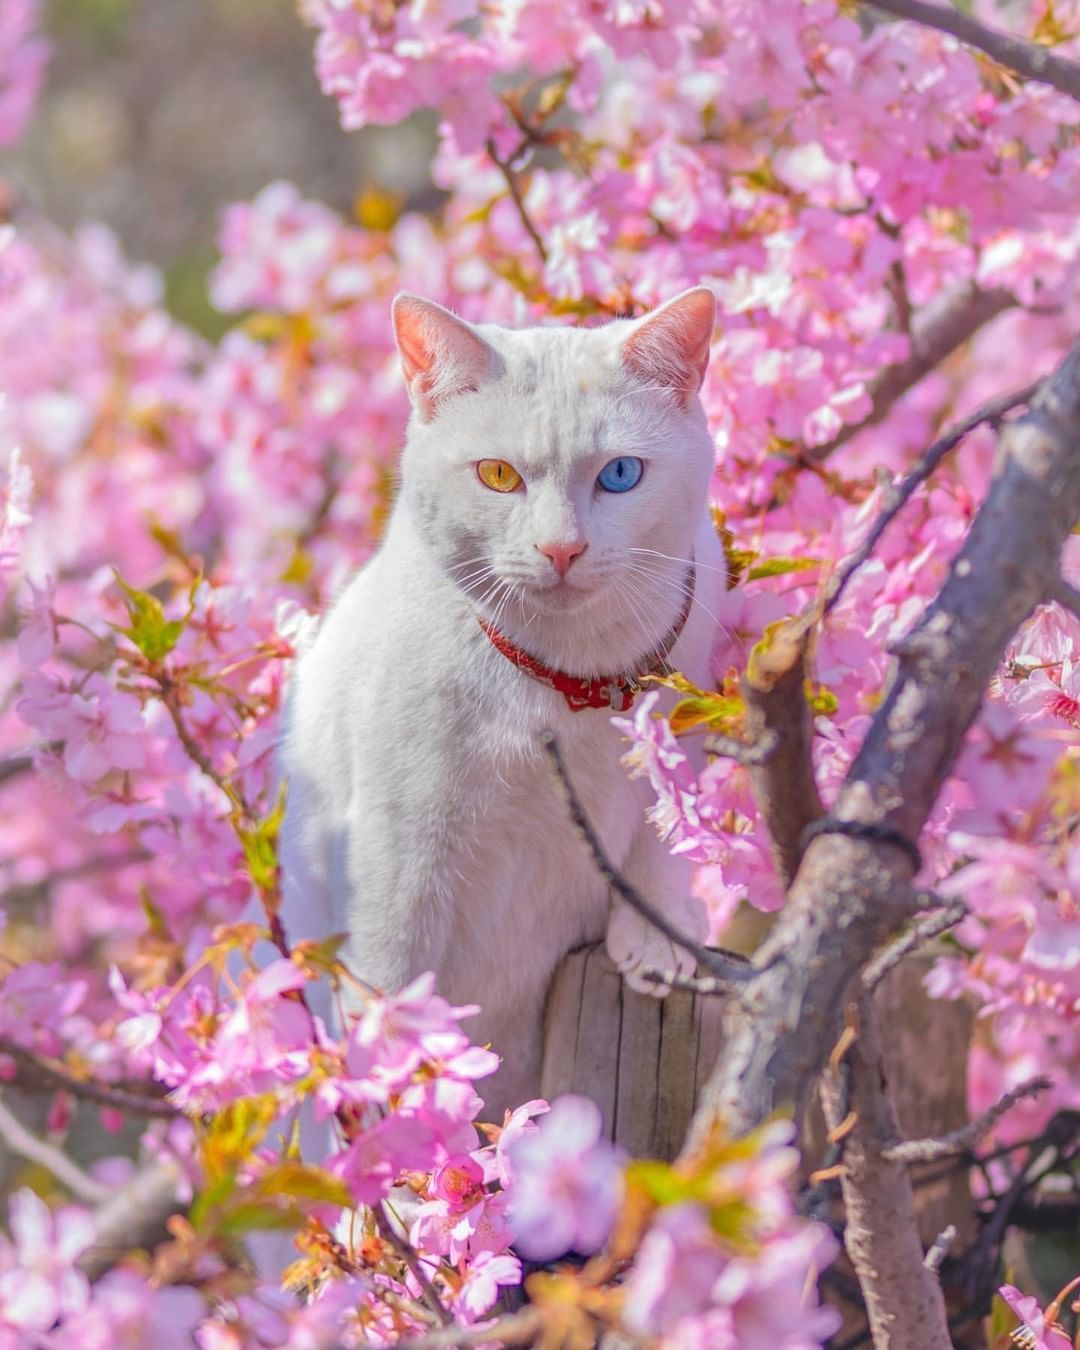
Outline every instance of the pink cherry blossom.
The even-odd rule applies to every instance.
[[[1069,1350],[1071,1343],[1067,1335],[1046,1323],[1043,1312],[1036,1298],[1022,1294],[1016,1287],[1008,1284],[1001,1286],[998,1292],[1014,1313],[1021,1324],[1031,1332],[1035,1339],[1033,1345],[1039,1350]]]
[[[498,1254],[486,1250],[479,1253],[471,1263],[452,1305],[452,1310],[466,1323],[474,1322],[489,1312],[496,1301],[501,1287],[516,1286],[521,1280],[521,1262],[510,1253]]]
[[[21,1190],[8,1203],[12,1242],[0,1241],[0,1326],[30,1335],[50,1330],[57,1318],[79,1312],[89,1301],[90,1285],[85,1275],[76,1268],[76,1261],[95,1239],[95,1228],[88,1212],[73,1206],[51,1213],[45,1203],[31,1191]]]
[[[623,1192],[619,1152],[602,1135],[602,1120],[597,1105],[584,1097],[567,1096],[557,1099],[534,1132],[521,1135],[510,1147],[509,1154],[513,1175],[511,1219],[519,1252],[534,1260],[547,1260],[573,1249],[586,1255],[599,1249],[610,1232]]]

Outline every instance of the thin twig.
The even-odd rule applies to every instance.
[[[32,1053],[6,1037],[0,1037],[0,1053],[9,1056],[16,1064],[15,1082],[25,1090],[63,1090],[75,1097],[101,1105],[150,1118],[173,1119],[184,1114],[165,1098],[127,1086],[115,1086],[96,1079],[82,1079],[70,1072],[60,1062]]]
[[[1063,578],[1059,578],[1051,591],[1049,598],[1067,610],[1080,620],[1080,591],[1069,584]]]
[[[957,900],[941,911],[930,914],[912,924],[910,928],[887,947],[866,966],[862,977],[863,987],[868,991],[875,989],[890,971],[894,969],[909,953],[960,923],[968,913],[967,907]]]
[[[24,903],[36,897],[48,895],[53,887],[94,874],[124,869],[150,860],[153,856],[148,850],[136,848],[119,853],[100,855],[84,859],[80,862],[58,869],[34,882],[9,886],[2,893],[3,903],[8,906]],[[0,860],[0,867],[14,865],[15,859]]]
[[[512,201],[517,211],[523,227],[531,238],[542,263],[546,264],[548,260],[548,252],[543,239],[531,217],[525,204],[517,174],[508,161],[504,160],[499,156],[493,140],[489,139],[486,144],[486,150],[489,157],[502,174]]]
[[[34,761],[31,755],[15,755],[0,761],[0,786],[14,778],[32,769]]]
[[[542,1329],[542,1317],[536,1306],[528,1306],[517,1312],[483,1325],[466,1328],[451,1326],[400,1342],[397,1350],[445,1350],[449,1347],[471,1348],[497,1344],[508,1345],[530,1344]]]
[[[870,556],[888,527],[921,484],[926,481],[947,454],[953,450],[973,429],[984,423],[994,424],[1007,412],[1030,402],[1042,382],[1036,381],[1018,390],[989,401],[966,418],[949,429],[921,455],[900,483],[889,485],[885,490],[886,504],[863,541],[834,574],[827,591],[823,613],[828,614],[838,603],[851,577]]]
[[[0,1136],[11,1151],[28,1160],[45,1168],[68,1188],[74,1196],[88,1204],[97,1205],[110,1195],[110,1189],[89,1176],[69,1157],[58,1148],[38,1138],[22,1124],[0,1099]]]
[[[779,734],[773,730],[767,730],[755,740],[748,743],[717,733],[710,733],[705,736],[703,746],[706,753],[733,760],[745,766],[755,766],[766,762],[776,751],[780,742]]]
[[[737,964],[700,945],[679,930],[664,914],[627,882],[609,860],[569,779],[557,740],[553,733],[546,731],[540,736],[541,744],[550,762],[554,777],[577,833],[593,858],[594,864],[604,880],[629,906],[647,920],[671,942],[694,956],[698,963],[720,978],[732,982],[748,980],[753,972],[751,966]]]
[[[166,673],[158,678],[161,701],[168,712],[184,751],[201,772],[220,789],[233,804],[237,804],[237,795],[224,776],[215,767],[209,757],[193,738],[184,718],[177,687]]]
[[[649,982],[701,995],[720,995],[729,991],[730,981],[726,978],[684,975],[676,971],[646,970],[641,973],[641,978]],[[740,967],[750,968],[749,958],[742,954],[724,949],[709,949],[715,951],[718,955]]]
[[[957,1227],[951,1223],[939,1234],[927,1252],[923,1263],[926,1269],[936,1274],[940,1273],[940,1268],[957,1236]]]
[[[872,404],[870,413],[859,422],[845,425],[830,442],[802,450],[801,457],[807,464],[819,465],[856,434],[883,421],[897,401],[987,323],[1017,303],[1015,296],[1003,289],[985,290],[970,282],[964,282],[922,307],[911,319],[911,353],[906,359],[881,369],[867,381],[866,388]]]
[[[422,1300],[443,1327],[452,1327],[453,1318],[442,1302],[411,1244],[398,1235],[386,1211],[384,1203],[380,1202],[373,1210],[376,1223],[382,1236],[394,1249],[399,1258],[405,1263],[420,1289]],[[448,1344],[457,1345],[459,1340],[451,1340]]]
[[[1052,52],[1045,46],[1007,34],[986,25],[959,9],[918,0],[871,0],[872,6],[897,18],[913,21],[949,34],[988,56],[999,65],[1026,79],[1046,84],[1076,99],[1080,99],[1080,64]]]
[[[938,1138],[904,1141],[885,1149],[882,1156],[890,1162],[915,1163],[933,1162],[971,1150],[1013,1106],[1020,1101],[1050,1089],[1053,1083],[1048,1077],[1040,1076],[1021,1084],[1005,1093],[999,1101],[967,1125]]]

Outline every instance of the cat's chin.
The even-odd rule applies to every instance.
[[[598,592],[595,588],[587,589],[564,582],[547,587],[530,587],[523,589],[526,606],[531,607],[538,616],[553,616],[573,614],[588,608],[595,602]]]

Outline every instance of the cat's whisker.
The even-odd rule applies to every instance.
[[[635,587],[633,580],[627,573],[621,573],[614,578],[617,591],[630,607],[641,629],[643,645],[642,658],[655,647],[659,639],[655,632],[655,624],[649,622],[650,617],[648,597]],[[644,615],[638,605],[638,599],[646,606]]]
[[[491,571],[487,571],[469,579],[467,582],[460,583],[460,589],[471,598],[475,599],[476,592],[489,582],[495,574]]]
[[[692,590],[685,581],[677,581],[657,571],[647,569],[638,564],[629,564],[628,571],[653,585],[663,585],[685,596],[693,595],[695,604],[699,605],[706,614],[713,622],[718,631],[744,655],[746,654],[746,644],[744,639],[726,625],[705,603],[697,592]]]
[[[653,556],[667,561],[685,564],[687,567],[692,566],[700,570],[713,572],[729,576],[729,569],[725,567],[718,567],[704,563],[699,560],[679,557],[674,555],[668,555],[657,550],[631,546],[627,551],[633,554],[641,554]]]

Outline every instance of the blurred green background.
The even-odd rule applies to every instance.
[[[343,133],[333,104],[319,89],[313,66],[314,32],[302,23],[294,0],[45,0],[45,23],[53,47],[44,92],[29,132],[15,152],[4,155],[0,170],[18,212],[38,214],[65,228],[92,219],[113,227],[131,259],[156,263],[165,273],[169,305],[177,315],[212,336],[225,326],[206,301],[205,276],[215,257],[214,243],[221,209],[231,201],[249,198],[270,181],[284,177],[348,215],[359,192],[374,185],[404,197],[408,205],[424,209],[438,202],[427,172],[436,137],[432,119],[418,118],[401,127]]]

